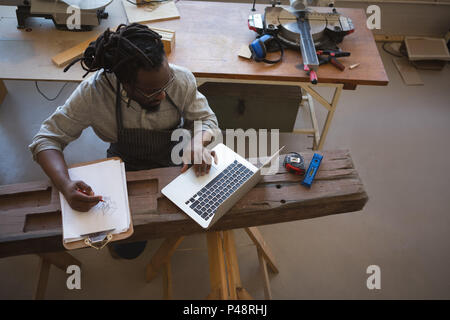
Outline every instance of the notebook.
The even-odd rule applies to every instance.
[[[64,196],[60,192],[60,199],[62,215],[63,235],[63,244],[67,244],[84,240],[88,235],[107,231],[118,239],[117,235],[122,235],[126,233],[126,237],[131,236],[132,224],[128,196],[124,163],[117,157],[93,162],[76,165],[68,169],[71,180],[81,180],[90,186],[96,195],[101,195],[104,201],[99,203],[87,212],[80,212],[71,208]]]

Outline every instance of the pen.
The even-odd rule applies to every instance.
[[[89,194],[85,191],[78,188],[77,187],[77,191],[78,191],[86,195],[90,196],[90,194]],[[105,202],[105,201],[101,199],[98,201],[104,202]]]

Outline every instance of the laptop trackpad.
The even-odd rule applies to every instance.
[[[196,176],[194,168],[192,167],[183,174],[182,174],[176,179],[180,179],[179,183],[183,183],[183,188],[186,190],[192,190],[194,193],[209,182],[210,181],[217,175],[219,174],[219,171],[213,166],[211,166],[209,173],[206,174],[202,176]]]

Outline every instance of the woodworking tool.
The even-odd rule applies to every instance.
[[[9,6],[16,6],[17,28],[22,29],[26,28],[26,19],[29,17],[41,17],[47,19],[51,19],[54,23],[57,29],[75,31],[90,31],[94,27],[99,25],[102,19],[108,19],[108,13],[104,10],[113,0],[0,0],[0,5]]]
[[[350,56],[350,52],[337,51],[331,50],[319,50],[316,52],[319,59],[319,65],[324,65],[322,64],[330,63],[340,70],[342,71],[345,70],[345,66],[336,59],[336,58],[341,57],[346,57]]]
[[[354,26],[350,18],[344,17],[334,8],[330,8],[328,12],[319,12],[313,11],[307,6],[315,3],[310,0],[290,0],[290,6],[277,6],[277,2],[273,1],[271,6],[265,8],[263,15],[259,14],[253,14],[249,16],[248,23],[249,29],[257,32],[260,36],[267,34],[271,35],[278,40],[285,47],[301,51],[303,62],[302,69],[306,71],[310,77],[311,83],[317,83],[317,70],[320,63],[315,50],[330,50],[339,51],[338,44],[342,41],[344,37],[354,31]],[[331,6],[333,1],[328,1]]]
[[[283,165],[288,171],[297,175],[303,175],[305,172],[304,158],[298,153],[297,152],[293,152],[286,155],[284,161]]]
[[[323,156],[319,154],[315,153],[310,163],[305,175],[304,179],[301,184],[308,187],[311,187],[320,165],[323,158]]]

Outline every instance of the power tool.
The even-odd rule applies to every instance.
[[[272,5],[265,8],[264,14],[251,14],[248,19],[248,25],[249,29],[255,31],[259,36],[266,35],[270,35],[277,39],[286,48],[290,48],[301,51],[303,63],[302,69],[309,75],[311,83],[316,84],[318,81],[317,73],[320,62],[317,56],[317,50],[332,51],[336,52],[340,51],[337,45],[342,41],[344,37],[354,32],[354,26],[351,19],[343,16],[334,8],[330,8],[325,12],[317,12],[307,7],[321,1],[309,0],[290,0],[290,6],[277,6],[278,2],[272,0]],[[334,63],[337,68],[341,67],[338,63]],[[336,60],[331,60],[326,62],[335,62]],[[329,0],[329,5],[334,4]]]
[[[30,17],[41,17],[47,19],[51,19],[54,23],[57,29],[73,31],[89,31],[100,24],[102,19],[108,19],[108,13],[104,10],[114,0],[0,0],[0,6],[16,6],[17,28],[22,29],[27,28],[26,20]],[[78,18],[75,17],[79,14]]]

